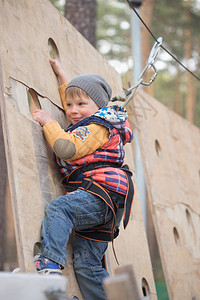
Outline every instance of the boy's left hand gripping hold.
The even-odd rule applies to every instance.
[[[40,123],[41,126],[44,126],[46,123],[51,122],[53,121],[51,113],[49,112],[43,111],[45,110],[36,109],[33,114],[33,116],[32,114],[34,120]]]

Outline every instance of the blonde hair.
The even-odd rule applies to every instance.
[[[80,88],[78,87],[73,86],[68,88],[67,88],[65,92],[65,99],[70,98],[70,99],[74,99],[76,97],[82,97],[91,98],[87,93]]]

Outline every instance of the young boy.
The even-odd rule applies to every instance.
[[[67,84],[67,79],[60,63],[56,60],[51,59],[50,62],[61,83],[60,91],[67,118],[70,124],[66,131],[61,128],[57,121],[53,120],[51,114],[45,111],[36,109],[32,117],[42,125],[44,134],[49,144],[55,153],[58,164],[64,177],[68,193],[53,200],[47,207],[43,222],[40,253],[34,258],[37,271],[45,274],[60,273],[66,265],[67,255],[66,248],[71,232],[75,230],[75,236],[73,244],[74,269],[80,288],[85,300],[94,300],[106,299],[102,284],[103,280],[108,274],[103,263],[103,257],[108,245],[108,241],[112,241],[117,235],[120,222],[124,211],[124,228],[127,225],[131,209],[133,194],[133,188],[129,170],[122,166],[124,159],[124,152],[123,145],[131,141],[133,137],[131,128],[127,120],[127,112],[119,106],[107,106],[111,97],[112,89],[103,77],[95,74],[88,74],[77,76]],[[127,193],[132,186],[131,193]]]

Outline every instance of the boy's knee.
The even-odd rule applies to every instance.
[[[80,254],[81,253],[75,252],[73,255],[73,263],[74,271],[76,272],[82,268],[84,264],[83,263],[82,258]]]
[[[55,198],[54,200],[49,203],[46,209],[46,212],[47,214],[52,213],[52,212],[60,209],[60,205],[63,200],[62,201],[62,196]]]

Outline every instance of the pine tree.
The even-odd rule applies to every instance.
[[[170,51],[185,65],[191,70],[191,62],[196,62],[196,68],[192,68],[192,71],[198,72],[198,61],[197,57],[199,57],[197,46],[195,42],[199,33],[197,29],[200,21],[200,17],[199,10],[194,5],[195,1],[190,1],[178,0],[176,1],[160,0],[156,2],[154,12],[152,26],[152,30],[156,36],[162,36],[164,41],[164,46]],[[195,111],[196,111],[195,107],[198,103],[197,99],[198,91],[194,89],[197,88],[196,81],[193,77],[171,58],[165,55],[166,59],[165,63],[166,65],[162,72],[159,72],[159,76],[166,80],[166,90],[161,92],[160,87],[155,83],[155,97],[159,99],[173,109],[187,117],[191,122],[195,121],[198,126],[200,117],[196,116]],[[169,95],[169,88],[167,88],[167,82],[173,90],[172,99]]]
[[[96,45],[96,36],[95,32],[96,28],[96,0],[66,0],[65,5],[65,11],[64,15],[81,34],[95,47]]]

